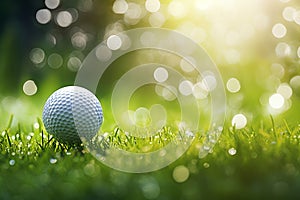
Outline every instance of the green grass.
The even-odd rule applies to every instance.
[[[294,126],[289,126],[284,122],[276,124],[272,117],[268,122],[246,127],[245,129],[237,130],[229,126],[225,127],[212,152],[202,159],[198,157],[199,151],[198,147],[202,144],[203,137],[197,135],[192,146],[179,160],[169,166],[154,172],[143,174],[131,174],[116,171],[105,166],[98,161],[84,149],[76,147],[69,147],[58,142],[44,131],[40,120],[33,124],[31,130],[27,130],[22,124],[13,127],[11,126],[13,118],[11,117],[6,128],[0,133],[0,199],[145,199],[269,199],[295,199],[300,197],[299,191],[300,187],[300,125]],[[115,145],[130,150],[134,150],[133,144],[137,144],[136,151],[144,141],[131,142],[135,138],[129,138],[121,131],[117,129],[107,138]],[[177,183],[172,176],[174,168],[182,164],[189,169],[190,174],[188,180],[182,183]],[[152,147],[158,149],[160,137],[154,137],[151,142],[158,145]],[[165,128],[161,136],[171,134]],[[229,149],[233,150],[230,155]]]

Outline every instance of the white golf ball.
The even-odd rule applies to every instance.
[[[103,114],[101,105],[99,101],[95,95],[91,92],[83,87],[75,86],[68,86],[60,89],[54,92],[48,99],[45,104],[42,117],[43,118],[43,122],[47,132],[53,135],[57,139],[61,142],[69,144],[81,144],[81,137],[89,140],[96,135],[103,121]]]

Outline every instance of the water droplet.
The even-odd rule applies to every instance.
[[[39,123],[35,122],[37,123],[34,123],[34,127],[35,129],[39,129],[40,126]]]
[[[230,148],[228,151],[229,154],[233,156],[234,155],[238,152],[237,151],[235,148]]]
[[[210,147],[206,145],[204,145],[203,148],[205,151],[209,151],[210,149]]]
[[[205,162],[203,165],[204,168],[209,168],[210,167],[209,163]]]
[[[185,133],[187,137],[194,137],[194,136],[193,132],[189,131],[186,131]]]
[[[15,164],[15,159],[14,161],[13,159],[9,161],[9,165],[12,166],[16,165]]]
[[[57,159],[53,158],[52,158],[48,161],[52,164],[53,164],[57,163]]]

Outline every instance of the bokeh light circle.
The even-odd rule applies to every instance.
[[[173,178],[176,182],[181,183],[186,181],[189,177],[189,175],[190,173],[188,168],[182,165],[178,166],[173,170]]]
[[[236,114],[232,119],[232,126],[233,126],[237,129],[241,129],[245,127],[247,124],[247,117],[246,119],[245,115],[241,114]]]
[[[51,18],[51,12],[47,9],[41,9],[37,11],[36,16],[36,20],[41,24],[48,24],[46,23],[50,22]]]
[[[282,38],[286,35],[287,31],[287,28],[285,27],[286,26],[280,23],[278,23],[274,25],[272,29],[272,34],[273,32],[274,37],[278,38]]]
[[[62,56],[57,53],[55,53],[51,54],[48,58],[48,64],[51,68],[56,69],[61,67],[63,63],[63,59]]]
[[[167,166],[175,161],[186,152],[200,129],[200,116],[202,111],[199,108],[197,101],[202,98],[209,98],[211,103],[210,110],[210,119],[207,127],[201,127],[201,129],[206,135],[204,140],[205,146],[200,148],[199,157],[203,157],[210,152],[223,129],[226,102],[224,85],[222,79],[218,70],[214,63],[203,49],[194,41],[179,33],[168,29],[150,28],[139,28],[126,31],[107,38],[113,37],[122,40],[116,44],[118,48],[114,48],[116,43],[112,43],[107,40],[102,42],[93,50],[89,54],[83,62],[81,67],[77,73],[76,79],[74,85],[81,86],[88,89],[94,93],[96,93],[99,81],[111,64],[119,58],[124,55],[131,52],[143,50],[163,51],[183,59],[190,58],[194,59],[192,64],[191,59],[185,60],[192,65],[195,71],[201,77],[200,82],[193,83],[182,71],[161,63],[147,63],[136,66],[123,74],[117,81],[113,87],[111,98],[111,106],[113,118],[116,127],[119,127],[129,136],[143,139],[148,137],[155,136],[162,127],[167,126],[177,127],[176,136],[179,140],[169,142],[164,147],[154,151],[143,153],[126,151],[108,144],[103,147],[93,140],[88,140],[84,133],[77,127],[79,136],[81,137],[85,145],[92,155],[104,164],[114,169],[131,173],[142,173],[154,171]],[[142,106],[134,110],[129,110],[129,102],[135,91],[144,86],[150,84],[155,85],[155,92],[160,94],[167,101],[167,95],[170,101],[178,101],[180,112],[180,123],[169,120],[169,110],[158,104],[154,104],[151,108]],[[100,138],[108,134],[106,130],[99,130]],[[149,98],[146,93],[144,98]],[[129,13],[131,4],[127,11]],[[75,120],[78,117],[74,115]],[[123,45],[127,45],[125,49]]]
[[[235,78],[230,78],[227,82],[226,86],[228,91],[232,93],[237,93],[240,89],[241,88],[239,80]]]
[[[160,1],[158,0],[146,0],[145,5],[146,10],[153,13],[158,11],[160,8]]]
[[[59,5],[60,4],[60,0],[45,0],[45,6],[46,4],[47,8],[52,9],[56,9]]]
[[[62,11],[58,13],[56,17],[56,23],[61,27],[66,27],[70,26],[73,21],[73,18],[70,12],[68,11]]]
[[[35,48],[31,50],[30,55],[30,60],[35,64],[39,64],[43,62],[45,58],[45,52],[40,48]]]
[[[23,85],[23,91],[26,95],[31,96],[35,94],[36,94],[37,90],[37,87],[34,81],[32,80],[27,80]]]
[[[114,13],[118,14],[122,14],[126,13],[126,12],[128,9],[128,3],[124,0],[116,0],[113,5],[112,9]]]
[[[271,107],[275,109],[279,109],[283,107],[285,101],[283,96],[281,94],[277,93],[276,93],[272,95],[271,95],[269,99],[269,103]]]

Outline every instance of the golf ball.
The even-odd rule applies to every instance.
[[[101,105],[99,101],[95,95],[91,92],[83,87],[75,86],[68,86],[60,89],[54,92],[48,99],[45,104],[42,116],[44,125],[47,132],[52,135],[61,142],[69,144],[80,144],[82,138],[89,140],[93,138],[97,133],[103,121],[103,114]]]

